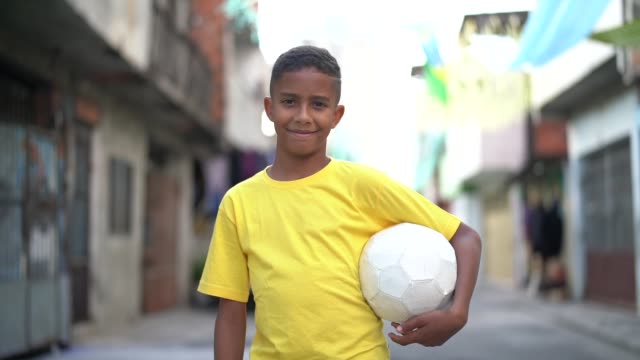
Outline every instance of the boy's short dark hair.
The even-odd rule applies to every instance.
[[[314,68],[322,73],[335,78],[336,84],[336,88],[337,102],[339,102],[341,93],[341,72],[340,67],[335,57],[330,54],[328,50],[318,47],[309,45],[305,45],[292,48],[279,56],[274,65],[272,70],[270,84],[270,91],[273,95],[273,85],[281,78],[284,73],[289,72],[298,71],[307,68]]]

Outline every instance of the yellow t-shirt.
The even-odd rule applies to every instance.
[[[229,190],[220,206],[206,263],[198,290],[206,294],[246,302],[251,288],[256,304],[255,316],[256,333],[251,350],[251,360],[272,359],[389,359],[389,353],[381,322],[365,301],[359,286],[359,258],[364,245],[373,234],[393,224],[408,222],[425,225],[442,233],[450,240],[461,222],[413,190],[390,179],[381,172],[365,166],[333,159],[325,168],[307,178],[282,182],[271,179],[264,170]]]

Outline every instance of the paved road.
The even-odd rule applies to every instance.
[[[467,360],[538,360],[569,359],[592,360],[600,359],[633,360],[640,359],[640,354],[634,354],[613,346],[598,339],[561,326],[549,313],[538,311],[522,298],[503,291],[483,289],[476,294],[468,324],[464,329],[442,347],[436,348],[424,348],[420,346],[411,346],[403,347],[393,343],[390,345],[393,360],[437,359],[446,360],[462,359]],[[388,326],[386,332],[393,330]]]
[[[543,311],[522,297],[509,292],[485,288],[476,293],[468,325],[444,346],[437,348],[426,348],[416,345],[404,347],[391,343],[392,360],[438,359],[447,360],[499,360],[558,359],[569,360],[573,359],[588,360],[604,359],[631,360],[640,359],[640,354],[634,354],[593,337],[570,329],[552,317],[552,313]],[[66,360],[143,360],[147,359],[162,360],[212,360],[212,350],[211,333],[215,314],[211,312],[178,312],[156,317],[128,331],[88,341],[67,351],[41,356],[39,360],[61,359]],[[385,333],[392,330],[387,326]]]

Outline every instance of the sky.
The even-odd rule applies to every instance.
[[[464,15],[469,14],[520,11],[531,11],[535,6],[537,0],[392,0],[369,1],[365,0],[325,0],[321,2],[308,0],[259,0],[258,33],[261,49],[268,63],[273,63],[279,54],[289,48],[307,41],[326,47],[339,46],[346,43],[374,44],[384,38],[402,39],[403,53],[418,63],[424,60],[420,43],[427,34],[433,34],[438,40],[442,55],[445,60],[456,56],[458,32]]]

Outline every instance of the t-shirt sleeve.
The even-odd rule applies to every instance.
[[[363,199],[373,212],[385,221],[393,224],[405,222],[422,225],[433,229],[441,233],[449,240],[453,237],[461,222],[459,218],[441,208],[416,191],[403,184],[391,179],[382,173],[373,172],[368,178],[363,192],[365,195]]]
[[[246,255],[241,245],[233,215],[229,215],[229,199],[225,198],[222,203],[218,212],[210,245],[205,265],[198,288],[199,292],[210,295],[242,302],[248,301],[250,287]]]

